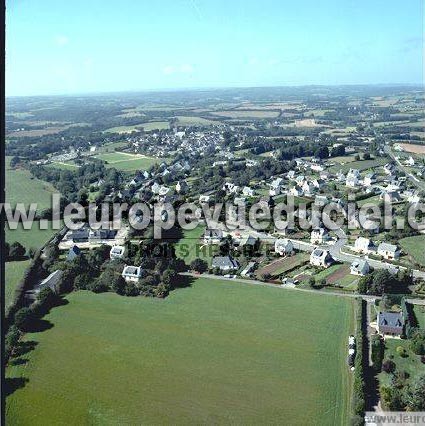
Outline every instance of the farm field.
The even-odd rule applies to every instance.
[[[23,276],[25,269],[30,265],[30,260],[23,260],[21,261],[13,261],[5,263],[5,284],[4,282],[5,290],[5,308],[7,308],[13,300],[14,292],[17,285]]]
[[[16,207],[16,203],[24,203],[26,208],[32,203],[37,203],[37,210],[40,211],[49,207],[51,207],[51,194],[57,192],[51,184],[33,177],[28,170],[22,169],[12,169],[9,167],[10,157],[6,157],[6,171],[5,175],[6,183],[6,201],[10,203],[12,208]]]
[[[192,126],[200,125],[204,126],[215,125],[221,125],[220,121],[209,120],[201,117],[195,116],[177,116],[178,121],[178,125],[187,126],[189,126],[194,125]]]
[[[399,143],[399,144],[403,149],[406,152],[418,154],[425,154],[425,145],[412,144],[404,143]]]
[[[157,121],[153,122],[142,123],[130,126],[120,126],[114,127],[104,130],[105,133],[121,133],[119,134],[131,133],[138,130],[143,128],[146,131],[158,130],[165,129],[169,129],[169,125],[168,121]]]
[[[148,157],[143,155],[137,154],[133,154],[121,152],[113,152],[109,153],[105,153],[97,155],[94,157],[107,162],[106,167],[111,168],[115,168],[118,170],[126,171],[143,170],[149,169],[153,165],[158,163],[162,161],[161,159],[152,157]]]
[[[399,242],[402,249],[406,252],[420,265],[425,266],[425,252],[424,248],[425,244],[425,235],[417,235],[419,236],[414,236],[401,239]]]
[[[345,361],[347,335],[353,331],[353,302],[348,299],[298,293],[225,281],[198,279],[188,288],[175,291],[166,300],[121,297],[111,293],[98,294],[82,291],[67,296],[68,304],[54,309],[44,318],[54,326],[45,331],[27,335],[25,340],[33,342],[33,348],[7,369],[6,377],[14,384],[6,401],[6,416],[9,425],[25,424],[44,425],[46,417],[54,424],[308,424],[314,418],[316,424],[347,424],[350,402],[350,374]]]

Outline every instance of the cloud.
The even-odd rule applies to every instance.
[[[163,68],[163,72],[165,75],[178,74],[190,74],[194,72],[194,69],[192,65],[188,64],[182,64],[180,65],[175,66],[171,65],[168,65]]]
[[[55,37],[55,44],[59,46],[64,46],[68,44],[69,42],[69,38],[67,36],[61,35],[59,35]]]

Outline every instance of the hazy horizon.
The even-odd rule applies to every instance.
[[[341,2],[337,0],[327,0],[318,4],[312,0],[303,0],[296,4],[288,1],[266,0],[262,2],[248,1],[165,0],[157,3],[124,1],[117,3],[96,0],[87,4],[81,1],[71,2],[23,0],[6,3],[6,93],[8,97],[21,96],[83,95],[88,94],[251,88],[258,87],[347,86],[359,85],[423,86],[423,3],[417,0],[402,4],[397,0],[369,2],[365,0]]]

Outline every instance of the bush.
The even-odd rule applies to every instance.
[[[356,338],[357,344],[357,348],[354,366],[353,395],[352,406],[353,412],[352,417],[354,420],[358,416],[362,417],[364,414],[366,403],[365,391],[366,389],[364,377],[365,377],[365,359],[364,355],[365,339],[364,327],[365,321],[365,302],[361,299],[357,299],[357,303],[358,303],[356,315],[357,329]]]
[[[402,346],[398,346],[396,349],[397,354],[402,357],[407,357],[408,355],[407,351]]]
[[[373,364],[374,369],[378,372],[381,371],[384,354],[384,344],[380,336],[378,335],[373,335],[372,338],[372,351],[371,356]]]
[[[208,270],[208,265],[206,261],[199,258],[197,258],[193,260],[190,265],[192,270],[197,271],[195,272],[203,273]]]
[[[29,308],[25,307],[20,309],[15,313],[14,318],[14,322],[17,328],[22,331],[25,331],[29,325],[30,325],[34,318],[33,315],[33,311]]]
[[[396,367],[395,363],[391,360],[387,359],[382,364],[382,370],[386,372],[387,373],[391,373],[395,371],[395,367]]]

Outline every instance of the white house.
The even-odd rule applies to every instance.
[[[406,161],[405,159],[405,164],[408,166],[413,166],[415,165],[415,161],[411,155]]]
[[[299,186],[297,185],[294,187],[290,188],[289,193],[290,195],[297,196],[302,196],[304,192],[303,193],[303,189]]]
[[[247,186],[245,186],[244,188],[243,186],[242,193],[245,196],[251,197],[254,196],[254,190],[251,188]]]
[[[354,245],[354,250],[359,253],[368,253],[372,250],[373,246],[373,245],[372,241],[368,238],[362,237],[358,237],[355,242]]]
[[[385,191],[380,194],[380,199],[390,203],[394,203],[402,201],[401,200],[401,196],[399,192],[395,191]]]
[[[312,230],[310,240],[311,244],[323,244],[328,238],[328,233],[326,229],[322,228],[316,228]]]
[[[115,245],[117,246],[113,246],[110,251],[110,259],[118,259],[124,257],[125,247],[123,246]]]
[[[363,185],[366,186],[370,186],[376,182],[376,175],[374,173],[370,173],[366,175],[363,180]]]
[[[357,176],[353,175],[347,175],[346,180],[346,185],[347,187],[356,188],[359,184],[359,180]]]
[[[222,188],[223,191],[226,191],[227,194],[233,194],[238,192],[240,187],[230,182],[225,182]]]
[[[182,193],[182,194],[186,193],[189,188],[189,187],[186,181],[178,181],[175,187],[177,193]]]
[[[368,262],[362,259],[358,259],[358,260],[353,261],[350,266],[350,272],[352,275],[356,275],[363,276],[370,272],[370,266]]]
[[[279,177],[273,180],[270,185],[270,189],[269,192],[270,196],[275,196],[280,194],[282,189],[283,179]]]
[[[326,268],[330,266],[333,262],[333,259],[329,251],[318,248],[314,249],[310,256],[310,264],[314,266],[322,267]]]
[[[282,256],[283,255],[289,255],[293,253],[294,251],[293,243],[290,240],[286,239],[277,239],[275,242],[275,252]]]
[[[140,267],[132,266],[130,265],[126,265],[123,270],[121,276],[128,282],[139,282],[137,281],[141,278],[142,268]]]
[[[387,259],[398,259],[400,256],[400,249],[395,245],[383,242],[384,243],[380,243],[377,249],[377,254]]]
[[[309,195],[313,193],[315,188],[313,184],[311,182],[305,181],[302,186],[302,190],[303,190],[305,194],[309,194]]]

